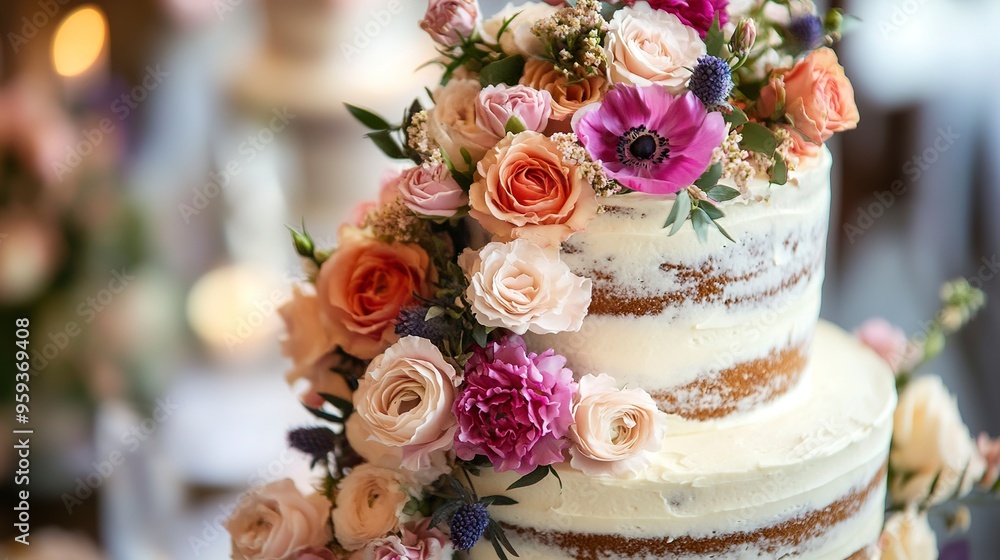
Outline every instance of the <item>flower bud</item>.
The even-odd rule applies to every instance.
[[[754,20],[750,19],[743,19],[738,23],[734,32],[730,40],[730,50],[737,56],[744,57],[748,54],[754,45],[757,37],[757,32]]]
[[[304,227],[301,232],[297,231],[290,227],[288,228],[292,236],[294,246],[298,254],[303,257],[309,258],[313,258],[314,256],[313,252],[315,248],[313,241]]]

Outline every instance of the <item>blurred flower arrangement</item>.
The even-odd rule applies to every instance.
[[[889,516],[880,544],[884,560],[904,560],[916,558],[936,559],[938,549],[935,535],[929,524],[928,513],[936,509],[944,509],[950,531],[968,530],[971,515],[965,503],[980,495],[994,501],[1000,496],[1000,440],[992,439],[985,433],[974,439],[962,419],[955,399],[937,375],[916,375],[917,371],[943,351],[947,336],[960,330],[985,304],[985,294],[961,278],[944,284],[941,291],[942,306],[932,320],[926,323],[922,331],[909,338],[902,330],[879,318],[866,321],[854,334],[883,358],[896,374],[899,402],[895,412],[892,444],[889,459]]]
[[[279,481],[246,495],[228,523],[235,559],[440,559],[471,548],[485,536],[501,560],[517,555],[489,509],[516,503],[504,495],[478,496],[472,478],[484,466],[521,475],[508,489],[530,486],[557,473],[553,465],[565,461],[590,476],[624,477],[643,468],[664,439],[666,416],[643,389],[622,388],[610,375],[573,376],[563,355],[530,351],[521,335],[579,331],[591,301],[591,280],[575,276],[560,257],[560,243],[581,230],[601,211],[601,198],[636,191],[677,198],[663,235],[675,234],[689,221],[703,243],[713,228],[728,238],[721,224],[724,203],[739,198],[753,205],[747,186],[751,178],[781,185],[836,132],[853,128],[858,118],[851,87],[828,45],[838,38],[843,17],[836,9],[820,17],[809,2],[764,0],[733,8],[726,0],[625,2],[526,3],[483,20],[475,0],[431,0],[421,27],[438,42],[443,75],[429,108],[416,99],[398,125],[355,105],[347,110],[372,132],[367,135],[387,156],[413,164],[384,178],[379,200],[362,205],[339,231],[336,249],[318,248],[304,227],[291,233],[310,279],[280,311],[288,329],[282,350],[294,363],[287,380],[298,388],[304,405],[327,424],[290,432],[289,444],[310,457],[324,479],[317,492],[303,496],[290,481]]]

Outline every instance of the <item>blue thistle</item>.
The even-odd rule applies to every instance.
[[[309,455],[316,461],[326,458],[329,453],[333,452],[336,444],[336,434],[331,430],[325,427],[305,427],[291,430],[288,434],[288,444],[293,448]]]
[[[434,318],[429,321],[425,320],[427,309],[420,306],[415,306],[402,309],[395,325],[395,333],[401,337],[408,336],[415,336],[427,339],[436,345],[440,345],[452,332],[452,327],[441,317]]]
[[[796,48],[801,52],[809,51],[819,47],[823,40],[824,34],[824,28],[823,23],[818,16],[811,14],[803,14],[792,19],[787,28],[789,34]]]
[[[698,63],[695,67],[688,88],[708,107],[725,105],[734,86],[732,78],[732,70],[726,61],[716,56],[706,55],[698,58]]]
[[[451,540],[456,550],[470,550],[483,535],[489,523],[489,518],[486,506],[481,502],[462,504],[453,516],[449,524]]]

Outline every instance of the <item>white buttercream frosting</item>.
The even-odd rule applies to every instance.
[[[506,491],[506,487],[518,477],[512,473],[487,473],[475,481],[480,495],[505,494],[518,501],[516,505],[490,508],[496,520],[541,532],[617,535],[633,538],[693,537],[706,538],[773,527],[823,508],[869,486],[882,471],[888,451],[895,397],[893,376],[883,361],[843,331],[826,323],[818,324],[812,358],[804,385],[774,410],[763,410],[739,422],[714,422],[669,433],[647,469],[629,479],[586,476],[565,464],[557,466],[564,488],[551,477],[529,488]],[[782,553],[817,560],[841,560],[875,541],[882,519],[885,485],[880,483],[868,500],[852,517]],[[511,531],[507,531],[523,560],[576,558],[525,540]],[[713,558],[757,558],[760,552],[750,544]],[[472,552],[472,560],[493,559],[490,544],[481,544]]]

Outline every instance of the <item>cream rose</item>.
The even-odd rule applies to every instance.
[[[579,392],[572,408],[574,421],[570,434],[575,445],[570,449],[572,466],[591,476],[605,476],[624,477],[630,473],[637,473],[649,463],[649,453],[658,451],[666,434],[667,418],[657,407],[651,396],[642,389],[618,389],[614,379],[606,374],[583,376],[579,382]]]
[[[476,108],[478,95],[482,88],[478,80],[454,78],[445,86],[437,89],[433,94],[434,107],[428,111],[427,130],[431,137],[445,152],[456,167],[463,170],[471,169],[496,142],[496,137],[479,127],[476,122]],[[464,147],[473,160],[471,166],[467,165],[461,152]]]
[[[919,513],[914,509],[910,508],[902,512],[897,512],[887,519],[880,540],[881,560],[935,560],[939,557],[936,537],[928,522],[927,513]]]
[[[368,542],[398,531],[403,508],[408,498],[398,474],[391,470],[366,464],[357,467],[340,482],[336,506],[332,514],[336,539],[346,550],[356,550],[365,546]]]
[[[268,484],[243,496],[226,525],[226,529],[232,538],[232,559],[237,560],[270,560],[287,558],[301,549],[324,546],[331,538],[328,522],[331,505],[324,496],[317,494],[306,496],[301,494],[290,479],[282,479]]]
[[[370,437],[386,446],[400,448],[402,452],[401,467],[411,471],[419,471],[432,467],[431,454],[450,450],[457,425],[451,410],[455,397],[456,387],[461,384],[461,378],[433,343],[426,339],[407,335],[371,362],[354,395],[355,410]]]
[[[404,449],[400,447],[389,446],[382,443],[372,436],[369,425],[356,414],[351,414],[345,425],[345,434],[351,447],[355,451],[370,464],[392,470],[397,472],[402,480],[409,486],[425,486],[435,481],[442,475],[452,471],[449,462],[449,453],[442,451],[428,453],[425,457],[425,467],[420,470],[414,471],[402,469]]]
[[[466,294],[477,320],[485,326],[506,328],[518,334],[528,331],[538,334],[547,334],[580,330],[591,301],[591,280],[574,275],[567,265],[560,260],[557,247],[543,248],[526,240],[520,239],[509,243],[494,242],[487,245],[478,253],[468,250],[460,256],[459,263],[471,280]]]
[[[482,30],[484,38],[488,43],[498,44],[497,34],[504,21],[516,15],[499,39],[499,45],[504,52],[509,55],[521,54],[527,58],[540,56],[544,54],[544,47],[541,42],[532,31],[532,26],[539,20],[551,16],[557,12],[558,8],[549,5],[537,3],[525,3],[517,6],[508,3],[505,7],[482,24]]]
[[[685,25],[676,15],[660,10],[655,10],[643,1],[633,6],[616,11],[609,25],[609,30],[605,38],[605,49],[609,60],[612,81],[643,86],[654,84],[661,85],[673,94],[681,93],[691,75],[691,69],[696,66],[698,57],[706,54],[706,47],[696,30]]]
[[[969,431],[962,420],[955,400],[938,376],[924,376],[911,381],[902,391],[895,414],[892,447],[890,451],[890,463],[897,474],[890,482],[890,491],[895,502],[913,504],[929,498],[932,504],[941,502],[956,494],[963,496],[969,493],[974,483],[982,477],[985,467]],[[936,478],[936,487],[932,487]]]
[[[527,238],[541,245],[557,245],[576,232],[581,231],[596,216],[598,205],[595,192],[575,165],[563,159],[558,146],[548,137],[536,132],[523,132],[516,135],[509,135],[498,143],[479,164],[470,191],[471,215],[487,230],[502,239]]]

